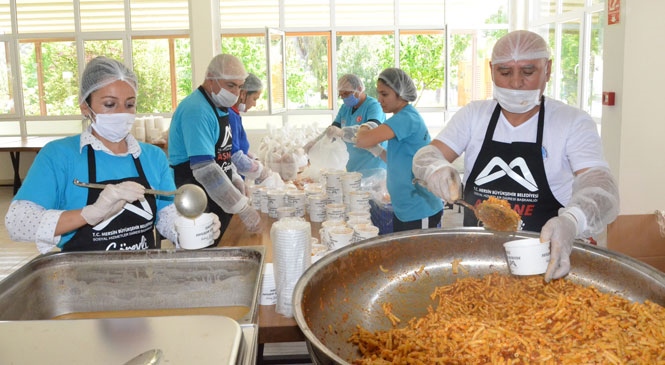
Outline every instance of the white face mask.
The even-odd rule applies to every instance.
[[[245,112],[246,110],[246,104],[244,103],[240,103],[238,106],[238,111],[241,112]]]
[[[95,114],[95,122],[90,126],[102,137],[111,142],[116,143],[124,139],[130,132],[135,120],[135,114],[127,113],[114,113],[110,114]]]
[[[494,85],[493,90],[493,96],[498,102],[502,108],[509,112],[519,114],[528,112],[540,103],[540,89],[532,90],[518,90],[503,88]]]
[[[212,93],[211,97],[214,103],[222,107],[232,107],[236,103],[238,99],[238,95],[236,95],[229,91],[224,88],[220,88],[219,94]]]

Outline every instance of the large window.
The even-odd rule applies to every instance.
[[[134,69],[139,79],[139,89],[137,111],[141,114],[170,114],[180,100],[192,91],[188,4],[188,0],[167,0],[158,2],[147,0],[63,0],[55,2],[50,0],[0,1],[0,46],[2,50],[0,61],[0,135],[74,134],[81,132],[81,120],[78,96],[79,74],[91,58],[102,55],[120,60]]]
[[[530,28],[538,32],[548,40],[553,52],[553,67],[551,80],[547,87],[546,94],[570,105],[576,106],[591,114],[599,124],[601,116],[602,74],[602,42],[603,38],[602,25],[604,10],[603,3],[599,0],[549,0],[547,1],[531,1],[533,11]]]
[[[249,48],[230,47],[227,34],[233,34],[241,38],[255,29],[271,27],[284,31],[286,36],[287,111],[281,114],[283,124],[287,125],[294,120],[310,120],[314,123],[331,120],[341,105],[337,90],[337,78],[346,73],[358,74],[364,82],[368,95],[376,97],[376,82],[378,74],[387,67],[400,67],[412,77],[419,90],[418,98],[414,104],[421,112],[433,133],[441,129],[449,114],[474,99],[483,99],[491,95],[491,82],[487,73],[489,56],[495,39],[508,31],[509,0],[375,0],[368,2],[349,0],[282,1],[254,1],[252,7],[243,7],[239,1],[220,0],[220,14],[222,30],[222,50],[236,50],[250,63],[256,56],[247,57]],[[247,114],[259,115],[262,110]]]

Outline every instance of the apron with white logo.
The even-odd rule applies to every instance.
[[[202,93],[217,117],[219,126],[220,134],[215,145],[215,161],[227,175],[230,181],[232,178],[231,158],[232,152],[232,136],[228,113],[224,116],[218,116],[217,108],[209,98],[202,86],[197,89]],[[178,165],[173,166],[176,187],[179,187],[185,184],[194,184],[206,189],[195,179],[189,161]],[[222,233],[215,242],[218,243],[229,224],[233,215],[224,211],[208,195],[208,200],[207,207],[205,211],[215,213],[219,218],[221,225],[220,232]],[[227,111],[225,110],[220,108],[220,110]]]
[[[538,120],[537,138],[535,143],[523,142],[504,143],[492,140],[502,108],[497,104],[492,116],[479,154],[467,180],[464,190],[464,200],[471,204],[476,205],[492,196],[508,201],[513,209],[522,217],[522,230],[539,232],[544,224],[551,218],[557,215],[559,210],[562,206],[554,196],[549,186],[544,167],[542,141],[544,125],[544,97],[541,102]],[[464,226],[477,226],[478,222],[473,212],[465,209]]]
[[[93,226],[87,225],[80,228],[68,242],[63,246],[62,251],[99,251],[122,250],[143,250],[156,248],[154,229],[156,206],[156,199],[154,195],[146,194],[144,201],[137,201],[133,203],[127,203],[118,214]],[[87,146],[87,152],[89,176],[89,183],[116,184],[126,181],[134,181],[150,189],[150,187],[139,159],[135,157],[133,160],[139,176],[130,178],[101,181],[96,181],[96,165],[93,147]],[[95,189],[88,189],[87,205],[93,204],[99,197],[101,190]]]

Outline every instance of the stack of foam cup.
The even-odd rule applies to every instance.
[[[370,203],[369,203],[371,195],[369,191],[357,190],[358,191],[353,191],[349,193],[349,202],[348,204],[350,212],[359,211],[357,212],[364,211],[370,212]]]
[[[259,304],[262,305],[275,305],[277,297],[276,290],[274,272],[272,263],[265,263],[262,276],[261,293]]]
[[[295,190],[288,190],[286,197],[287,205],[295,208],[295,216],[299,217],[303,217],[305,214],[307,202],[307,197],[305,191]]]
[[[277,221],[272,225],[270,233],[272,245],[273,261],[276,291],[277,293],[276,308],[276,312],[288,317],[293,317],[293,308],[292,299],[293,291],[298,280],[302,274],[311,264],[311,226],[309,222],[292,218]]]
[[[326,190],[326,195],[335,203],[343,203],[342,177],[346,173],[341,170],[331,170],[325,172]]]
[[[325,206],[326,212],[326,220],[335,220],[346,221],[346,205],[341,203],[330,203]]]
[[[346,246],[353,242],[354,229],[351,228],[345,225],[341,226],[336,226],[331,228],[328,232],[329,237],[330,241],[331,250],[336,250]]]
[[[271,189],[266,191],[267,201],[268,215],[272,218],[278,218],[277,208],[284,206],[285,191],[281,189]]]
[[[305,193],[306,197],[306,206],[305,213],[308,213],[309,209],[309,198],[311,195],[320,194],[324,194],[324,191],[321,184],[317,183],[308,183],[310,184],[305,184],[304,189],[303,189]]]
[[[310,222],[323,222],[326,218],[326,211],[327,197],[323,194],[314,194],[309,196],[308,201],[309,199],[309,212]]]
[[[367,211],[352,211],[347,213],[347,225],[348,225],[353,228],[356,224],[371,224],[371,213]]]
[[[350,205],[350,194],[351,192],[360,190],[361,184],[362,174],[359,172],[347,172],[342,175],[342,184],[343,200],[345,204]]]
[[[261,209],[261,203],[263,199],[266,199],[266,187],[262,186],[254,186],[251,196],[252,198],[252,206],[255,210],[260,211]]]
[[[366,223],[364,224],[356,224],[353,228],[354,234],[353,232],[353,237],[352,242],[357,242],[372,238],[378,236],[379,228],[375,226],[370,223]]]
[[[329,233],[332,228],[343,226],[342,227],[346,226],[345,221],[335,220],[330,221],[328,220],[321,223],[321,229],[319,230],[319,234],[320,242],[324,245],[330,249],[332,246]]]

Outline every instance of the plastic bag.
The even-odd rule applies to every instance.
[[[302,174],[303,177],[309,178],[314,181],[318,181],[322,170],[340,170],[345,171],[349,156],[346,145],[340,138],[331,138],[324,136],[309,150],[309,159],[310,165]]]

